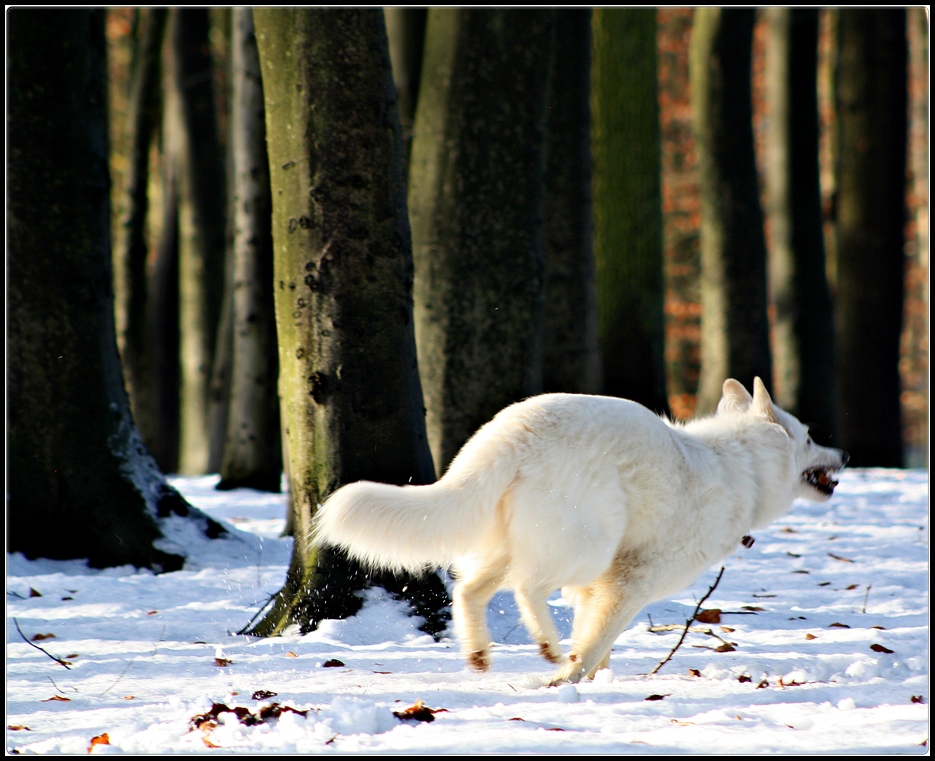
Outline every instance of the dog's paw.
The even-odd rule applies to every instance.
[[[540,655],[548,661],[556,665],[560,665],[565,662],[565,658],[559,649],[553,646],[548,642],[540,642],[539,645]]]
[[[567,683],[575,684],[579,682],[585,674],[585,669],[576,655],[572,654],[567,661],[553,676],[548,686],[556,686]]]
[[[482,673],[487,671],[490,666],[490,656],[489,651],[485,650],[470,652],[467,657],[467,664],[471,669]]]

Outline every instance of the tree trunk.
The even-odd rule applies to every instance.
[[[231,52],[232,90],[231,132],[234,184],[232,211],[234,221],[232,313],[234,326],[231,387],[225,447],[219,489],[246,487],[275,492],[280,490],[282,466],[278,393],[277,389],[278,363],[273,291],[273,251],[271,227],[271,202],[264,119],[263,94],[252,12],[251,8],[234,8]]]
[[[696,142],[701,203],[702,315],[702,367],[696,412],[703,414],[716,410],[724,378],[733,377],[749,388],[755,375],[771,386],[772,373],[767,310],[766,251],[753,139],[751,93],[751,52],[755,10],[705,7],[695,10],[690,53],[693,120]]]
[[[224,529],[191,508],[165,481],[139,437],[131,417],[116,345],[113,305],[105,75],[104,10],[16,9],[9,12],[8,129],[9,296],[8,373],[8,550],[57,559],[86,557],[94,568],[128,563],[165,571],[182,567],[184,549],[162,538],[160,519],[175,514],[197,518],[201,530],[216,537]]]
[[[353,593],[367,584],[366,574],[332,550],[318,550],[308,539],[317,506],[340,485],[362,479],[397,484],[433,482],[434,472],[427,444],[412,322],[412,261],[402,161],[402,145],[382,10],[284,9],[255,8],[254,18],[262,71],[273,204],[274,285],[280,368],[279,384],[287,441],[290,499],[295,540],[288,577],[270,611],[251,633],[272,636],[294,621],[311,630],[321,619],[352,615],[362,603]],[[437,574],[409,582],[409,594],[425,592],[423,614],[447,599]],[[437,631],[444,627],[437,617],[426,625]]]
[[[150,151],[159,124],[161,93],[161,54],[168,11],[164,9],[142,9],[138,45],[132,72],[127,120],[128,130],[128,164],[125,177],[121,223],[114,255],[117,335],[134,418],[143,440],[149,445],[157,436],[155,387],[151,332],[147,317],[150,298],[147,265],[148,249],[146,223],[149,206],[148,194]]]
[[[769,117],[767,190],[769,201],[769,283],[774,314],[773,324],[774,398],[781,407],[809,423],[815,440],[827,445],[835,433],[834,356],[833,310],[827,279],[822,223],[818,157],[819,123],[817,92],[818,9],[776,8],[765,9],[769,31],[766,70]]]
[[[544,293],[544,179],[548,78],[554,30],[553,11],[432,8],[429,13],[424,64],[409,179],[409,193],[415,267],[415,325],[427,412],[426,422],[433,456],[441,473],[468,438],[502,408],[542,389],[542,316]]]
[[[173,9],[171,20],[173,80],[181,124],[179,154],[179,252],[181,353],[180,473],[205,474],[209,465],[209,389],[223,296],[225,236],[224,210],[225,202],[223,161],[218,136],[210,51],[208,43],[209,19],[207,9]]]
[[[421,72],[427,14],[427,8],[385,7],[384,11],[394,78],[398,96],[398,109],[402,130],[405,156],[404,167],[408,170],[414,124]]]
[[[906,16],[904,9],[841,9],[839,17],[839,62],[836,85],[838,128],[838,184],[836,325],[838,333],[838,384],[841,437],[854,465],[900,467],[902,460],[899,360],[899,346],[903,311],[907,117],[907,65]]]
[[[656,52],[656,11],[652,9],[597,9],[594,13],[593,122],[595,247],[604,386],[605,393],[633,399],[659,412],[668,412],[664,358],[664,306],[660,138]]]
[[[544,318],[543,390],[549,392],[600,393],[602,386],[593,242],[590,120],[591,11],[580,9],[557,10],[555,47],[550,78],[546,183],[546,292]]]

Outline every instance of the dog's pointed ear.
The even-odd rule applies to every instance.
[[[717,409],[717,414],[729,412],[736,412],[741,413],[746,411],[754,400],[747,390],[736,380],[732,379],[728,379],[724,381],[722,389],[722,396]]]
[[[774,423],[778,423],[771,398],[761,378],[757,377],[754,380],[754,392],[751,411],[764,418],[769,422]]]

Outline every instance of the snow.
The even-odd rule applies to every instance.
[[[232,529],[230,539],[205,541],[178,520],[166,542],[194,547],[193,557],[181,571],[158,575],[128,567],[95,571],[80,561],[28,561],[20,555],[7,556],[7,752],[34,753],[331,753],[439,754],[444,753],[927,753],[929,684],[928,633],[928,476],[925,471],[847,470],[832,500],[822,505],[803,502],[725,561],[725,576],[703,607],[723,610],[720,623],[696,624],[672,659],[654,676],[644,676],[674,648],[686,620],[718,574],[715,566],[682,594],[647,607],[617,640],[608,669],[580,685],[542,686],[554,667],[542,660],[521,624],[510,593],[496,595],[487,611],[494,643],[492,669],[483,675],[465,670],[454,639],[434,640],[385,591],[368,590],[362,611],[352,619],[325,622],[317,632],[261,639],[236,634],[285,579],[292,540],[280,539],[286,497],[245,490],[215,492],[216,477],[172,478],[172,483],[194,504]],[[550,602],[563,638],[570,635],[570,609],[556,592]],[[395,717],[418,701],[437,711],[430,722]],[[23,640],[13,620],[27,637],[53,635],[33,643],[70,664],[68,669]],[[195,718],[213,711],[213,719],[193,728]],[[677,625],[661,633],[649,632],[650,619],[655,626]],[[734,651],[715,651],[726,640]]]

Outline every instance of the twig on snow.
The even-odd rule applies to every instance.
[[[45,654],[50,658],[66,668],[70,670],[70,666],[68,662],[53,655],[41,647],[27,639],[19,626],[17,619],[13,618],[16,629],[24,641],[31,646],[39,650]]]
[[[685,622],[683,631],[677,643],[665,658],[650,671],[646,676],[652,675],[658,672],[672,657],[682,644],[689,630],[692,623],[700,610],[702,605],[713,592],[718,585],[724,572],[725,568],[722,566],[715,581],[697,604],[690,618]]]

